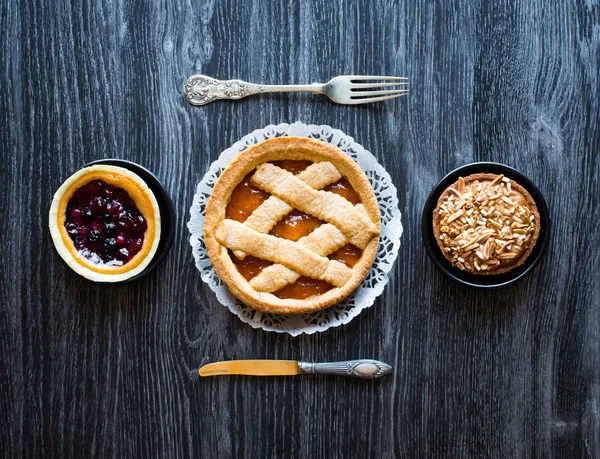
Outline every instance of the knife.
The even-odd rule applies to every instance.
[[[201,367],[198,371],[200,376],[237,375],[268,376],[276,376],[306,374],[326,374],[346,376],[364,379],[375,379],[391,373],[392,369],[391,365],[375,360],[365,359],[347,361],[322,363],[312,363],[288,360],[234,360],[210,363]]]

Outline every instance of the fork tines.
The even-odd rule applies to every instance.
[[[351,78],[351,83],[350,87],[351,95],[350,97],[354,103],[369,103],[387,100],[407,95],[409,91],[408,88],[409,83],[407,77],[356,75]]]

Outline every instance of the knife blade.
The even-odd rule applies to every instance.
[[[379,361],[368,359],[355,360],[338,362],[315,363],[287,360],[235,360],[210,363],[199,368],[198,372],[201,377],[224,375],[278,376],[305,374],[328,374],[346,376],[364,379],[374,379],[392,373],[392,366]]]
[[[232,360],[212,363],[205,365],[199,369],[199,376],[234,375],[273,376],[292,375],[297,375],[299,371],[297,361],[271,360]]]

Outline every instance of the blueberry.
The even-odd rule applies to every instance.
[[[118,222],[119,226],[124,228],[128,227],[131,222],[131,215],[126,211],[124,211],[119,214],[118,218]]]
[[[93,212],[97,214],[102,213],[106,210],[106,204],[104,200],[99,196],[96,197],[91,200],[91,207]]]
[[[141,250],[143,243],[143,239],[141,238],[137,238],[134,243],[133,250],[133,254],[137,253]]]
[[[98,230],[92,230],[89,235],[88,239],[91,243],[95,243],[100,241],[101,237],[101,232]]]
[[[139,233],[146,231],[147,227],[147,225],[145,220],[140,214],[132,219],[131,225],[130,225],[133,231]]]
[[[81,218],[84,222],[88,222],[92,220],[93,218],[93,213],[90,208],[86,208],[82,210]]]
[[[87,236],[89,233],[89,228],[85,226],[79,226],[78,230],[80,235],[83,236]]]
[[[116,231],[116,226],[114,223],[110,222],[109,222],[107,223],[106,223],[104,228],[105,232],[106,235],[111,236],[115,235]]]
[[[115,238],[106,238],[104,242],[104,247],[106,251],[106,252],[110,253],[115,251],[117,248],[117,244]]]
[[[114,200],[107,204],[107,212],[113,215],[117,215],[119,214],[123,211],[123,207],[120,203],[120,202]]]
[[[75,236],[79,234],[77,227],[77,225],[73,223],[68,223],[66,226],[67,233],[72,236]]]
[[[91,194],[98,195],[102,190],[103,186],[103,182],[101,181],[93,181],[88,184],[87,189]]]
[[[71,211],[71,217],[75,218],[79,218],[80,217],[82,213],[81,209],[77,208],[76,208]]]

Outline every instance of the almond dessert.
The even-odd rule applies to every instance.
[[[121,167],[105,165],[95,165],[81,170],[67,179],[55,194],[49,213],[49,226],[54,244],[59,254],[74,271],[90,280],[98,282],[120,282],[131,278],[142,272],[151,261],[157,250],[161,232],[161,218],[157,201],[153,193],[141,177],[129,170]]]
[[[204,236],[209,256],[219,277],[226,283],[232,293],[245,303],[264,312],[292,314],[319,310],[335,304],[352,293],[360,284],[374,261],[379,240],[380,218],[378,203],[373,190],[365,174],[351,158],[336,147],[321,141],[297,137],[282,137],[264,141],[241,152],[223,172],[214,187],[206,208]]]
[[[502,175],[483,173],[460,178],[442,193],[433,214],[433,224],[434,234],[438,245],[445,257],[455,266],[470,273],[487,275],[504,273],[522,264],[531,253],[539,236],[540,226],[540,217],[534,200],[526,190],[514,181]]]

